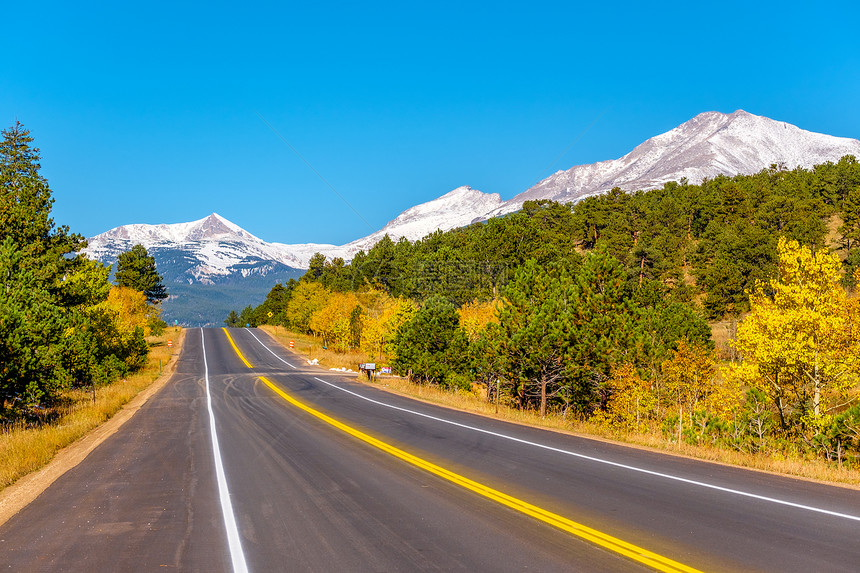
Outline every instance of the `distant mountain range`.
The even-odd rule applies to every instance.
[[[526,200],[548,199],[568,203],[618,187],[629,191],[661,187],[664,183],[685,178],[693,184],[719,175],[754,174],[775,163],[789,168],[808,167],[850,155],[860,156],[860,141],[804,131],[796,126],[740,111],[729,114],[705,112],[672,130],[649,139],[619,159],[578,166],[554,174],[505,202],[498,194],[483,193],[465,185],[434,200],[407,209],[380,230],[345,245],[267,243],[215,213],[190,223],[151,225],[137,224],[118,227],[89,239],[86,253],[93,258],[113,265],[118,254],[140,243],[153,255],[172,295],[164,304],[164,318],[191,325],[220,323],[229,310],[261,302],[273,284],[301,275],[315,252],[348,260],[361,250],[368,250],[387,233],[395,241],[402,237],[415,241],[438,229],[444,231],[519,210]],[[234,295],[246,295],[238,303]]]

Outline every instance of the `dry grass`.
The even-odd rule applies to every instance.
[[[162,336],[147,339],[151,346],[148,363],[144,369],[125,379],[96,389],[94,401],[92,391],[77,390],[66,393],[62,402],[52,413],[58,415],[56,421],[37,427],[26,427],[20,425],[0,430],[0,489],[11,484],[21,477],[41,468],[49,462],[59,450],[75,441],[94,428],[105,422],[140,392],[158,378],[172,355],[179,353],[180,327],[169,327]],[[174,341],[173,347],[168,349],[166,342],[169,338]]]
[[[497,405],[487,401],[485,392],[476,386],[472,392],[448,391],[435,386],[420,385],[396,376],[380,376],[373,385],[394,393],[411,397],[430,403],[516,423],[639,447],[658,450],[671,454],[839,485],[860,488],[860,472],[839,467],[816,458],[785,458],[752,454],[720,448],[668,442],[656,427],[652,432],[641,434],[620,434],[590,422],[563,418],[560,414],[552,413],[543,418],[535,410],[521,410],[504,403]],[[346,355],[323,349],[319,338],[290,332],[282,327],[261,326],[286,347],[291,339],[295,341],[295,351],[308,358],[318,358],[321,368],[344,367],[356,369],[359,362],[370,361],[369,357],[357,352]]]
[[[343,353],[330,349],[323,349],[322,338],[292,332],[280,326],[261,325],[260,328],[270,334],[285,346],[289,348],[289,341],[295,341],[294,351],[304,356],[309,360],[318,359],[320,367],[329,368],[347,368],[358,371],[358,364],[366,362],[373,362],[374,358],[358,350],[353,350]]]
[[[718,357],[722,360],[733,360],[737,358],[737,352],[730,344],[736,337],[738,323],[737,319],[726,320],[710,323],[712,337]]]
[[[840,246],[840,241],[842,234],[837,230],[844,222],[838,214],[834,214],[826,221],[827,232],[824,244],[832,250],[840,253],[843,260],[847,255]]]

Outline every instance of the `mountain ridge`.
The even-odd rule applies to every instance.
[[[367,251],[386,234],[396,241],[403,237],[413,241],[437,230],[445,231],[519,210],[525,201],[545,199],[568,203],[618,187],[628,191],[652,189],[683,178],[694,184],[719,175],[753,174],[773,164],[807,168],[851,154],[860,157],[860,141],[807,131],[787,123],[737,110],[731,114],[704,112],[671,130],[648,139],[620,158],[560,170],[505,202],[497,193],[486,193],[468,186],[461,186],[435,199],[406,209],[380,229],[344,245],[313,243],[294,244],[268,243],[216,213],[189,223],[148,225],[144,224],[123,225],[92,237],[84,252],[103,262],[112,262],[119,253],[138,243],[147,248],[178,248],[196,256],[200,262],[186,274],[191,280],[210,283],[241,268],[245,275],[266,271],[260,265],[255,272],[253,262],[266,260],[295,269],[307,268],[311,255],[319,251],[331,258],[339,257],[348,260],[361,250]]]
[[[526,200],[550,199],[562,202],[575,202],[587,196],[600,194],[616,187],[631,191],[657,188],[670,181],[677,181],[684,178],[695,185],[718,175],[754,174],[773,164],[783,164],[790,169],[797,167],[809,168],[816,164],[837,160],[846,154],[860,157],[860,141],[807,131],[788,123],[738,110],[730,114],[704,112],[671,130],[648,139],[621,158],[576,166],[564,171],[560,170],[504,203],[501,207],[487,214],[487,218],[519,210]]]
[[[787,123],[737,110],[733,113],[705,112],[671,130],[648,139],[620,158],[560,170],[505,202],[497,193],[486,193],[468,186],[461,186],[437,198],[406,209],[380,229],[344,245],[310,243],[298,244],[268,243],[216,213],[188,223],[148,225],[138,224],[120,226],[91,238],[84,252],[103,263],[113,264],[120,253],[140,242],[154,257],[167,283],[183,284],[183,296],[189,297],[188,288],[194,285],[234,285],[239,281],[259,283],[259,288],[250,294],[260,303],[273,283],[300,276],[314,253],[321,252],[330,259],[339,257],[348,262],[360,251],[367,251],[387,233],[395,242],[402,237],[414,241],[438,230],[445,231],[519,210],[525,201],[543,199],[569,203],[619,187],[627,191],[652,189],[683,178],[695,184],[718,175],[754,174],[774,164],[807,168],[848,155],[860,156],[860,141],[806,131]],[[165,316],[169,309],[182,304],[170,299],[165,303]]]

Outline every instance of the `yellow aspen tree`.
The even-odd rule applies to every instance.
[[[662,389],[662,399],[667,410],[675,410],[679,416],[688,418],[691,424],[696,411],[704,411],[717,416],[724,416],[740,404],[740,393],[736,384],[722,381],[718,375],[717,363],[713,351],[703,346],[691,345],[681,339],[678,344],[678,349],[661,365]]]
[[[632,364],[624,364],[614,370],[608,384],[611,394],[605,411],[599,411],[592,417],[592,421],[606,424],[615,429],[625,431],[643,431],[647,429],[648,423],[653,417],[656,403],[656,397],[653,391],[651,382],[642,378]]]
[[[327,302],[329,291],[320,284],[316,282],[300,282],[293,290],[291,297],[287,305],[286,314],[289,321],[293,328],[301,332],[307,332],[312,330],[309,326],[309,322],[312,315],[317,311],[325,306]]]
[[[458,311],[461,327],[465,330],[470,341],[476,341],[489,323],[498,323],[497,305],[500,304],[499,301],[488,301],[482,302],[475,300],[460,307]]]
[[[318,335],[322,336],[325,343],[333,343],[338,350],[346,351],[349,345],[351,332],[350,327],[350,317],[353,310],[358,304],[358,300],[355,294],[350,292],[331,292],[328,296],[324,306],[312,314],[309,321],[309,328]]]
[[[860,340],[857,327],[858,309],[856,302],[850,301],[840,285],[841,263],[836,255],[823,250],[814,252],[794,241],[780,239],[778,247],[779,261],[779,277],[766,283],[759,283],[750,296],[751,313],[738,327],[736,346],[745,360],[735,374],[740,380],[763,391],[775,407],[783,430],[808,423],[817,424],[826,415],[845,403],[848,391],[856,384],[860,365]]]
[[[148,304],[144,293],[130,287],[114,286],[110,290],[105,304],[116,313],[117,319],[124,329],[131,330],[138,327],[147,332],[150,319],[157,317],[160,312],[159,308]]]
[[[409,319],[414,312],[414,305],[406,299],[394,299],[385,294],[379,298],[375,308],[368,309],[368,312],[361,317],[362,322],[361,345],[363,350],[377,359],[390,352],[390,344],[401,325]]]

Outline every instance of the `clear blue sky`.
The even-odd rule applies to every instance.
[[[55,191],[54,220],[88,237],[121,224],[186,222],[217,212],[267,241],[346,243],[371,231],[260,119],[261,115],[376,229],[408,207],[466,185],[510,199],[556,169],[620,157],[645,139],[672,128],[703,111],[747,111],[833,135],[860,138],[860,10],[857,3],[741,2],[696,3],[592,2],[583,7],[571,1],[472,5],[467,2],[314,3],[56,2],[6,2],[3,9],[0,121],[6,128],[17,119],[31,130],[43,154],[43,171]]]

